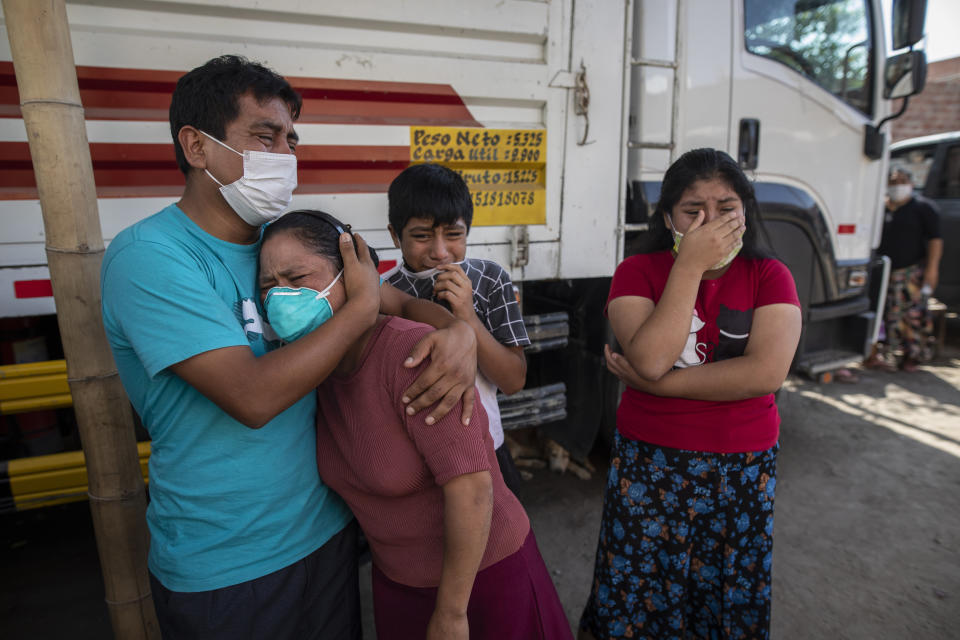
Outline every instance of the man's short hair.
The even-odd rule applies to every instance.
[[[897,174],[902,175],[908,180],[912,183],[913,181],[913,176],[911,172],[907,169],[902,167],[897,167],[890,170],[888,176],[888,181],[893,179]]]
[[[260,104],[277,97],[289,106],[292,118],[298,120],[302,105],[302,98],[284,78],[269,68],[236,55],[224,55],[210,60],[203,65],[192,70],[179,79],[173,94],[169,111],[169,118],[178,166],[185,176],[189,174],[190,168],[178,139],[179,131],[186,125],[192,126],[222,140],[226,134],[226,127],[239,116],[239,98],[249,92]]]
[[[467,185],[457,172],[437,164],[427,163],[410,166],[395,178],[388,189],[388,218],[398,238],[411,218],[417,217],[433,220],[433,226],[450,225],[462,219],[469,232],[473,215],[473,204]]]

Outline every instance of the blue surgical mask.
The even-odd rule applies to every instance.
[[[264,306],[269,323],[279,337],[289,344],[317,328],[332,317],[333,311],[328,298],[330,291],[343,274],[342,269],[333,281],[322,291],[306,288],[273,287],[268,291],[264,302]]]

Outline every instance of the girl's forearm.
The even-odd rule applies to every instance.
[[[656,380],[669,371],[681,354],[690,332],[694,308],[702,274],[676,262],[670,272],[663,294],[651,314],[622,346],[625,355],[639,375],[648,380]]]
[[[444,545],[442,570],[437,596],[436,611],[465,614],[476,574],[485,551],[489,533],[493,504],[492,481],[488,471],[462,475],[452,479],[443,486],[444,504]]]
[[[696,400],[713,401],[733,401],[766,395],[775,391],[781,386],[783,379],[772,376],[754,359],[746,355],[716,362],[672,370],[656,381],[634,386],[645,392],[664,397],[679,397]]]

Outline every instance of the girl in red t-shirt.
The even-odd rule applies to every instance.
[[[581,638],[672,637],[768,637],[774,490],[779,417],[773,395],[786,377],[800,336],[801,316],[794,281],[783,263],[764,255],[758,246],[759,209],[752,186],[731,156],[713,149],[696,149],[684,154],[666,171],[656,212],[650,223],[647,252],[628,258],[618,267],[612,282],[606,313],[624,354],[606,353],[608,368],[627,384],[619,408],[591,594],[581,620]]]

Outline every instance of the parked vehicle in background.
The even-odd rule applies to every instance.
[[[877,317],[867,294],[869,266],[880,237],[888,142],[881,130],[893,99],[916,93],[922,86],[924,58],[912,48],[921,38],[926,0],[895,0],[893,48],[912,50],[887,59],[881,0],[409,0],[400,4],[373,0],[174,1],[74,0],[67,7],[105,240],[170,203],[183,189],[166,120],[170,94],[179,75],[217,55],[236,52],[266,63],[289,79],[305,98],[298,129],[299,186],[293,207],[327,209],[353,224],[381,254],[384,269],[400,258],[386,230],[386,186],[412,162],[437,161],[460,171],[471,188],[476,210],[467,255],[494,260],[508,269],[520,292],[531,337],[527,389],[502,402],[504,427],[545,424],[550,436],[578,457],[589,451],[601,426],[613,427],[620,383],[602,369],[602,345],[611,337],[602,313],[614,269],[644,235],[664,170],[685,150],[702,146],[725,150],[752,173],[770,241],[796,277],[806,325],[795,366],[815,373],[862,357]],[[0,486],[0,509],[25,508],[86,496],[82,458],[67,477],[48,455],[41,468],[27,456],[78,445],[62,408],[71,405],[65,375],[28,362],[61,358],[46,260],[42,220],[7,40],[0,36],[0,323],[5,323],[0,352],[21,382],[0,387]]]
[[[933,201],[940,211],[940,222],[944,248],[939,272],[940,276],[938,285],[933,295],[949,308],[960,309],[960,131],[907,139],[896,142],[890,146],[890,168],[905,168],[912,176],[915,193]]]

